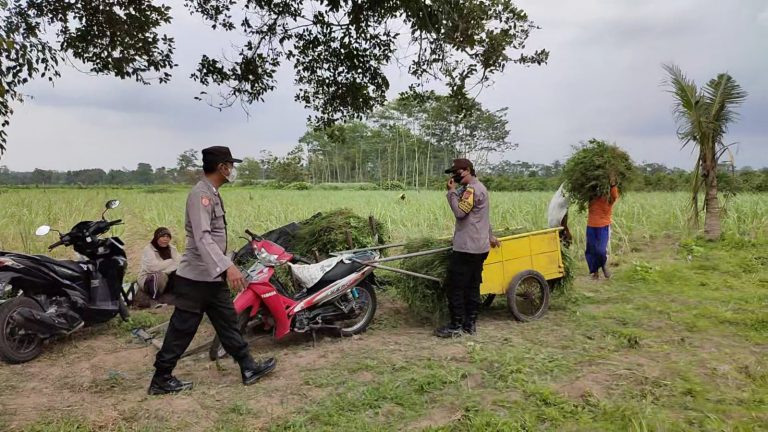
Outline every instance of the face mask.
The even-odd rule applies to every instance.
[[[229,175],[224,175],[224,176],[229,183],[234,183],[237,177],[237,171],[236,167],[232,166],[229,170]]]

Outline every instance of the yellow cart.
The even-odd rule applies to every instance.
[[[561,254],[559,232],[562,228],[554,228],[500,238],[501,247],[492,248],[484,263],[483,274],[483,282],[480,289],[481,295],[485,296],[484,305],[489,307],[496,295],[506,294],[509,309],[516,320],[523,321],[531,321],[542,317],[546,312],[549,304],[550,290],[548,281],[554,281],[564,276],[564,266]]]

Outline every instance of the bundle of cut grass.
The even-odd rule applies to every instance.
[[[576,264],[569,248],[562,244],[561,245],[561,255],[564,267],[564,276],[561,278],[554,281],[550,287],[552,292],[561,295],[566,294],[573,283],[575,266]]]
[[[393,286],[396,294],[414,313],[430,319],[435,323],[447,316],[447,303],[444,283],[439,283],[426,279],[403,275],[398,275],[393,281]],[[442,280],[446,279],[450,250],[439,253],[406,259],[401,262],[399,267],[404,270],[428,275]],[[437,239],[424,237],[409,241],[404,247],[403,253],[412,253],[451,246],[451,239]]]
[[[439,283],[426,279],[404,275],[398,275],[393,284],[397,296],[415,313],[430,319],[435,323],[447,317],[447,301],[445,283]],[[439,253],[404,259],[400,265],[401,269],[423,274],[445,280],[447,273],[450,251],[440,252]],[[447,247],[451,246],[451,239],[437,239],[424,237],[409,241],[404,247],[403,253],[411,253]],[[526,232],[521,228],[507,229],[495,233],[498,238]]]
[[[378,238],[374,238],[369,219],[360,216],[348,209],[338,209],[329,212],[316,214],[309,219],[300,223],[300,227],[297,231],[292,246],[295,253],[311,257],[316,250],[321,257],[327,257],[331,252],[355,248],[362,248],[386,243],[388,239],[388,228],[376,219],[375,221]]]
[[[609,197],[610,191],[610,176],[615,176],[621,192],[634,177],[634,165],[628,154],[615,145],[596,139],[591,139],[585,144],[577,148],[575,152],[563,167],[563,178],[566,194],[578,207],[579,211],[585,211],[588,207],[591,200],[600,197]]]

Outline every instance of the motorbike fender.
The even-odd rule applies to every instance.
[[[237,314],[241,313],[249,307],[251,307],[250,316],[252,317],[258,313],[261,303],[261,298],[250,287],[238,294],[234,300],[234,308]]]
[[[267,307],[275,322],[275,331],[274,335],[275,339],[279,339],[290,333],[292,319],[288,312],[296,303],[296,302],[279,294],[275,288],[269,284],[251,284],[248,290],[254,290]]]

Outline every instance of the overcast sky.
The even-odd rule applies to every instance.
[[[517,2],[541,28],[528,41],[529,50],[547,48],[551,53],[548,66],[523,68],[510,65],[479,98],[488,109],[509,106],[510,141],[520,143],[519,149],[505,155],[506,159],[545,162],[567,158],[572,145],[592,137],[613,141],[628,150],[634,159],[690,168],[693,161],[690,151],[680,149],[671,115],[672,96],[664,92],[662,63],[675,62],[700,85],[721,72],[729,72],[749,94],[738,123],[732,125],[727,141],[740,143],[736,157],[737,166],[768,167],[768,0],[578,0],[521,0]],[[202,89],[188,78],[202,52],[217,55],[226,45],[226,39],[209,31],[199,17],[191,17],[180,5],[182,0],[170,0],[176,19],[168,31],[177,38],[177,67],[172,84],[145,86],[108,77],[93,77],[68,69],[54,87],[39,81],[24,89],[35,98],[17,107],[10,126],[8,151],[0,162],[13,170],[105,168],[135,168],[138,162],[148,162],[155,166],[175,166],[177,155],[185,149],[219,145],[229,145],[236,156],[257,156],[262,149],[282,154],[290,150],[305,131],[307,113],[294,99],[293,77],[290,69],[281,70],[278,90],[267,95],[265,102],[251,107],[249,118],[238,107],[220,112],[192,99]],[[392,67],[390,76],[393,97],[409,84],[408,76]]]

